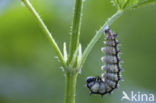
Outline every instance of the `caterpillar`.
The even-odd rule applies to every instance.
[[[118,45],[119,43],[117,39],[117,33],[116,35],[113,31],[112,32],[108,26],[104,31],[105,33],[105,37],[106,39],[104,43],[106,46],[101,49],[101,51],[105,53],[105,56],[101,58],[102,62],[105,62],[105,65],[100,68],[105,71],[101,76],[93,77],[87,77],[86,82],[88,87],[90,91],[90,94],[98,94],[102,96],[109,93],[110,94],[114,89],[118,88],[119,84],[119,81],[122,79],[120,74],[122,69],[120,66],[120,61],[121,61],[119,57],[119,52]]]

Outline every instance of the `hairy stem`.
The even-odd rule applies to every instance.
[[[72,33],[70,39],[69,55],[68,63],[71,61],[75,51],[77,48],[79,44],[79,37],[80,33],[81,19],[81,14],[82,10],[83,2],[82,0],[75,0],[75,4],[74,15],[72,27]]]
[[[38,23],[46,35],[50,42],[57,54],[57,55],[59,58],[63,66],[65,65],[65,62],[62,54],[58,46],[50,32],[45,24],[35,9],[32,5],[29,0],[22,0],[26,7],[29,9],[36,19]]]
[[[112,17],[108,19],[102,27],[98,30],[93,38],[85,49],[82,55],[81,65],[83,65],[83,64],[91,51],[96,43],[100,38],[102,35],[104,31],[104,28],[108,25],[110,25],[116,20],[124,13],[122,12],[124,11],[120,10],[116,12]]]
[[[68,72],[67,74],[66,72],[65,80],[66,84],[65,91],[65,98],[64,103],[75,103],[75,98],[76,86],[76,82],[78,73],[76,73]]]

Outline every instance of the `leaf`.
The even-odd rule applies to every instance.
[[[111,0],[115,6],[119,9],[124,9],[135,8],[149,4],[154,4],[155,3],[156,5],[156,0]]]
[[[146,5],[151,4],[156,4],[156,0],[142,0],[144,1],[139,0],[142,2],[140,2],[136,5],[131,6],[134,8],[135,8]]]

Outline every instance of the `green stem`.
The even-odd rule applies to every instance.
[[[69,55],[68,63],[71,61],[75,51],[79,45],[79,38],[80,32],[81,20],[81,16],[83,1],[81,0],[76,0],[75,3],[74,15],[72,29],[72,33],[70,39]]]
[[[65,81],[66,79],[65,83],[66,82],[65,94],[65,98],[64,103],[75,103],[75,98],[76,86],[76,82],[78,73],[67,72],[66,74]]]
[[[34,16],[42,29],[46,35],[50,42],[57,54],[57,55],[59,58],[63,66],[65,66],[65,62],[62,54],[58,46],[53,37],[49,31],[47,27],[44,23],[43,21],[37,12],[32,5],[29,0],[22,0],[25,5],[31,12]]]
[[[120,10],[116,12],[112,17],[108,19],[102,27],[98,30],[93,38],[88,45],[84,51],[82,55],[81,64],[82,66],[85,61],[87,57],[93,48],[96,43],[100,38],[102,35],[104,31],[104,28],[108,25],[110,25],[120,17],[123,13],[123,12],[124,11]]]

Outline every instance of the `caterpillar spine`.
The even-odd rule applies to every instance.
[[[106,39],[104,43],[107,46],[101,49],[101,50],[104,54],[105,52],[105,56],[101,58],[102,62],[103,62],[106,64],[100,68],[105,71],[101,76],[95,77],[87,77],[86,82],[91,94],[98,94],[103,96],[104,95],[108,93],[111,93],[114,89],[118,88],[119,82],[122,79],[120,73],[122,69],[120,66],[120,61],[119,52],[120,52],[118,48],[118,45],[119,43],[117,39],[117,34],[113,33],[109,28],[106,28],[104,32],[105,32],[105,37]]]

